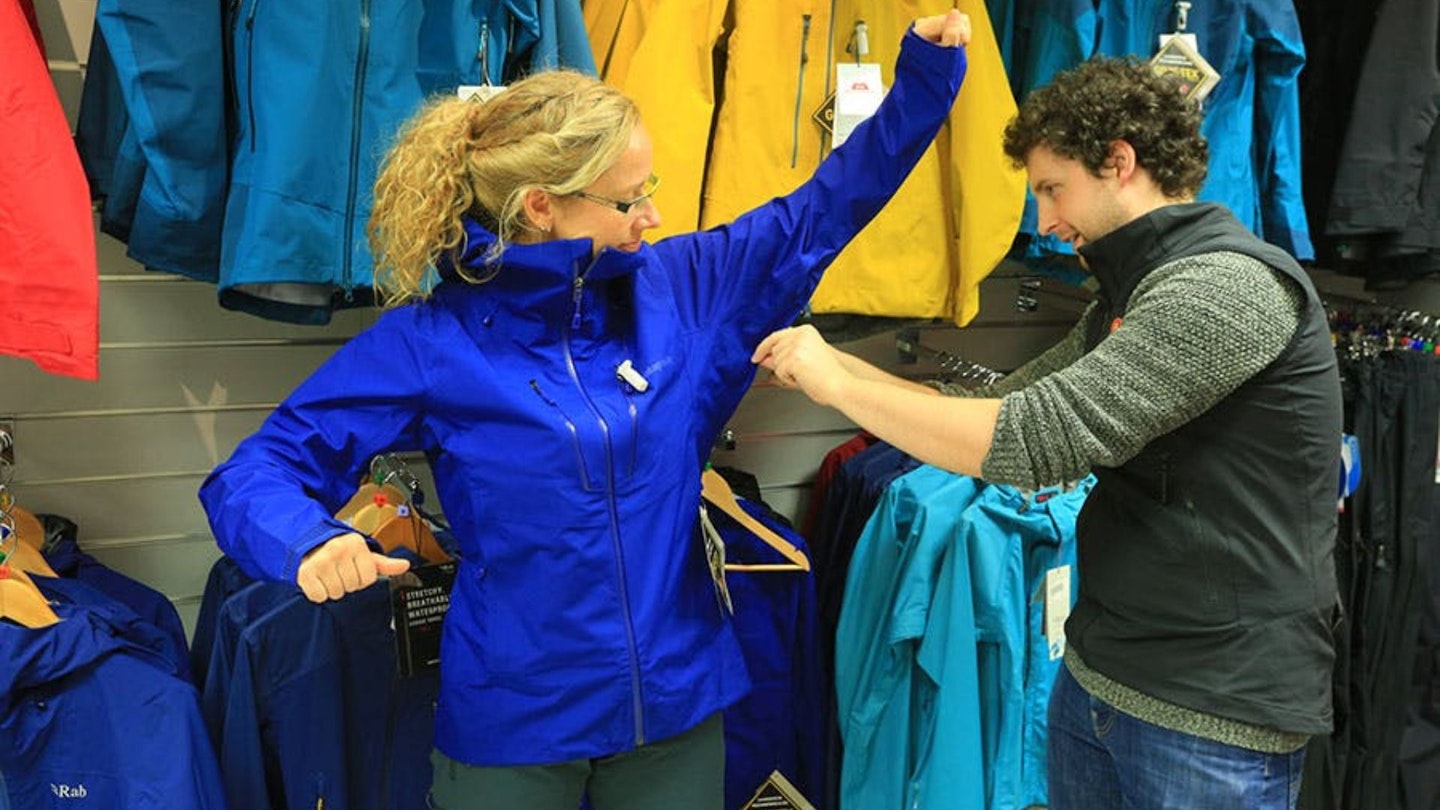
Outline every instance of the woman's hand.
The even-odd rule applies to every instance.
[[[953,9],[944,15],[940,15],[917,18],[913,25],[916,34],[929,41],[943,46],[952,47],[967,45],[971,37],[971,26],[969,16]]]
[[[409,561],[389,557],[372,551],[361,534],[353,532],[335,536],[313,549],[304,556],[297,572],[297,584],[311,602],[321,603],[329,599],[339,599],[348,593],[358,591],[370,586],[381,576],[394,576],[405,572],[409,567]]]

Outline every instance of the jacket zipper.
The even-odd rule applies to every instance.
[[[256,118],[254,98],[255,92],[253,75],[254,71],[255,51],[255,36],[254,29],[259,0],[254,0],[246,16],[245,25],[247,36],[246,95],[247,115],[249,130],[249,152],[255,152],[258,135],[256,128]]]
[[[350,150],[350,176],[347,192],[344,226],[346,238],[342,261],[342,287],[347,302],[353,300],[352,280],[353,266],[353,251],[349,247],[355,213],[358,188],[358,168],[360,157],[361,121],[367,71],[371,21],[371,0],[361,0],[359,12],[359,43],[355,65],[354,92],[352,99],[352,124]]]
[[[586,405],[599,426],[603,440],[607,474],[606,499],[611,522],[612,537],[619,593],[629,652],[636,746],[645,745],[643,696],[638,649],[632,611],[628,596],[628,583],[620,534],[620,523],[615,494],[614,452],[610,428],[580,379],[571,347],[572,332],[580,326],[582,295],[585,278],[598,261],[598,254],[583,271],[577,261],[573,289],[574,312],[570,329],[563,330],[562,343],[567,371]]]
[[[791,168],[796,168],[798,160],[798,136],[801,114],[801,106],[803,99],[804,79],[806,66],[808,62],[808,36],[811,28],[812,14],[802,14],[802,35],[797,79],[796,96],[792,124],[792,145]]]
[[[479,67],[480,77],[479,85],[488,86],[493,83],[490,75],[488,54],[489,46],[489,28],[488,21],[482,20],[479,27],[479,39],[476,56]]]

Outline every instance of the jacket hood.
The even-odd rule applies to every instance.
[[[6,696],[5,707],[22,696],[25,691],[60,679],[87,668],[115,651],[132,647],[124,637],[102,616],[88,609],[62,603],[51,603],[61,622],[46,628],[30,629],[0,620],[0,648],[6,649],[6,654],[0,657],[0,695]],[[0,717],[6,716],[7,711],[0,708]]]
[[[35,576],[33,579],[62,621],[47,628],[31,629],[0,620],[0,649],[6,650],[6,655],[0,657],[0,694],[13,700],[25,690],[47,684],[88,668],[107,656],[122,650],[147,661],[168,674],[179,675],[177,665],[166,653],[169,641],[162,632],[127,607],[82,582],[70,579]]]

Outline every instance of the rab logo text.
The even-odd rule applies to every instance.
[[[83,784],[75,786],[51,783],[50,787],[55,797],[65,799],[79,799],[88,797],[88,792]]]

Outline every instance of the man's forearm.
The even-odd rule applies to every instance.
[[[903,385],[857,375],[844,382],[835,402],[838,409],[858,425],[881,439],[925,463],[951,471],[979,477],[982,463],[989,451],[1000,409],[1000,399],[974,399],[939,396],[933,389],[897,378]]]
[[[854,355],[837,350],[836,354],[843,368],[851,374],[860,379],[887,383],[905,389],[911,390],[929,395],[935,395],[941,393],[935,389],[918,382],[906,379],[890,373]]]

